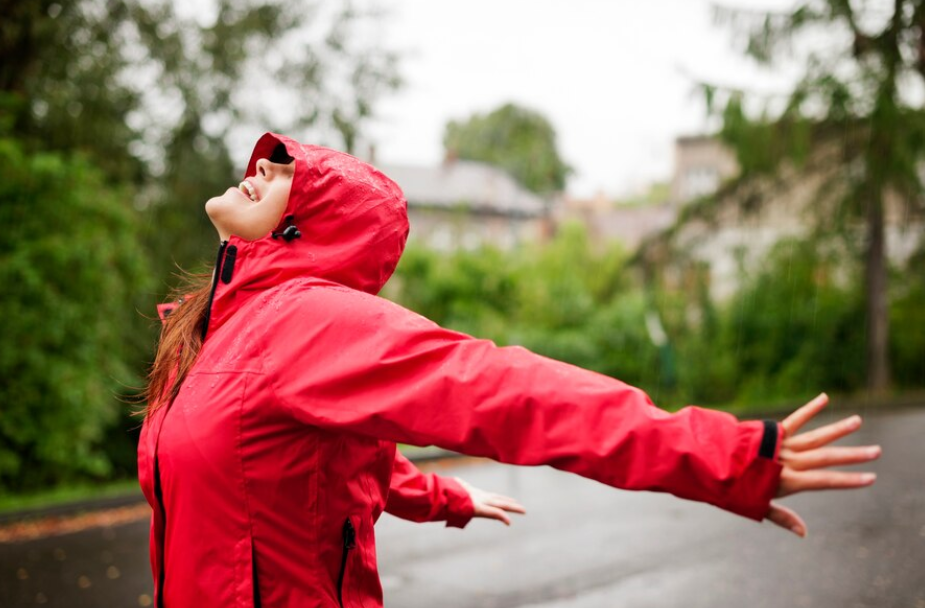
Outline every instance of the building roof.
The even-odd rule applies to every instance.
[[[453,160],[434,167],[391,165],[378,165],[379,169],[397,183],[402,189],[410,207],[444,208],[448,209],[467,208],[477,212],[528,217],[545,215],[547,206],[542,198],[520,186],[516,180],[499,168],[483,163],[465,160]]]

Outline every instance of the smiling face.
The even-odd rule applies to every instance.
[[[205,206],[206,211],[222,240],[226,240],[232,235],[251,241],[264,237],[279,224],[287,205],[294,175],[295,163],[283,164],[272,162],[267,159],[259,159],[255,166],[255,175],[249,176],[236,187],[231,187],[223,194],[208,200]]]

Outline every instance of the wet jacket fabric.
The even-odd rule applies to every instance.
[[[382,173],[347,155],[268,133],[258,141],[246,175],[281,142],[297,162],[289,205],[275,233],[249,243],[233,236],[220,248],[206,340],[174,403],[159,409],[145,421],[139,447],[139,481],[152,508],[151,555],[158,605],[166,608],[249,607],[382,607],[373,525],[385,509],[421,522],[441,517],[460,526],[471,516],[471,505],[454,481],[422,475],[396,453],[395,444],[430,445],[519,465],[551,465],[619,488],[664,491],[761,520],[779,483],[779,426],[769,422],[740,422],[729,414],[689,407],[671,415],[655,407],[644,392],[611,378],[539,356],[518,347],[503,347],[445,329],[376,295],[397,265],[408,231],[405,200],[399,188]],[[301,238],[282,238],[288,226],[296,226]]]

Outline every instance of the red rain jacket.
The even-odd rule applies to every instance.
[[[234,237],[220,247],[205,344],[174,402],[146,418],[139,446],[139,482],[152,507],[151,554],[158,606],[166,608],[382,607],[382,593],[377,573],[374,524],[385,509],[418,521],[443,517],[460,526],[472,515],[465,492],[449,480],[423,476],[395,452],[395,443],[430,445],[519,465],[551,465],[619,488],[662,491],[705,502],[760,521],[779,483],[778,426],[770,422],[740,422],[729,414],[689,407],[671,415],[655,407],[644,392],[614,379],[533,354],[519,347],[502,347],[443,328],[376,295],[394,270],[408,234],[406,204],[398,186],[374,168],[348,155],[267,133],[257,142],[247,174],[281,142],[297,162],[287,212],[274,233],[251,243]],[[302,237],[287,240],[282,233],[292,224]]]

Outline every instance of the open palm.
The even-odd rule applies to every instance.
[[[857,431],[863,422],[859,416],[852,416],[804,433],[797,432],[828,405],[828,395],[821,394],[786,418],[782,424],[784,437],[779,454],[779,461],[783,465],[777,497],[781,497],[812,490],[853,489],[872,485],[876,479],[876,474],[867,472],[826,471],[829,467],[863,463],[875,460],[882,454],[880,446],[843,447],[830,444]],[[766,518],[776,524],[802,537],[807,533],[806,524],[796,512],[773,501]]]

